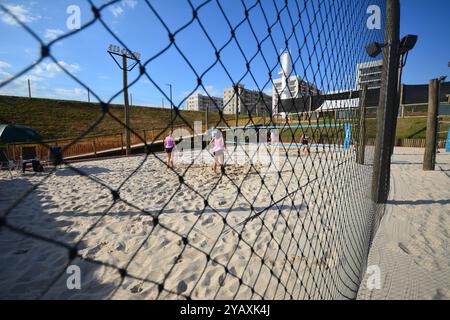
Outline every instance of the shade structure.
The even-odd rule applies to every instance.
[[[25,126],[20,125],[4,124],[0,124],[0,142],[5,144],[10,143],[36,142],[40,142],[43,138],[37,132],[30,128]]]

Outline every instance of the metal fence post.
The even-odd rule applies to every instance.
[[[404,118],[405,116],[404,112],[405,107],[403,101],[404,103],[404,84],[401,84],[400,91],[400,100],[399,104],[400,102],[401,114],[401,118]]]
[[[367,91],[368,87],[367,85],[363,85],[360,98],[359,131],[358,141],[357,156],[357,163],[364,165],[365,161],[365,154],[366,136],[365,119],[366,115],[366,111]]]
[[[209,118],[209,107],[207,106],[205,111],[206,113],[206,121],[205,119],[206,123],[206,128],[205,132],[206,131],[208,130]]]
[[[388,197],[390,181],[391,150],[393,141],[392,136],[396,132],[393,132],[393,125],[395,110],[398,106],[398,82],[399,50],[400,41],[399,37],[400,5],[399,0],[387,0],[387,6],[385,40],[388,44],[384,49],[382,81],[380,91],[379,107],[377,114],[377,130],[374,159],[374,166],[372,184],[372,200],[376,203],[386,203]]]
[[[95,141],[95,137],[94,139],[93,137],[92,144],[94,155],[94,157],[97,157],[97,150]]]
[[[429,89],[428,112],[427,124],[426,137],[426,144],[425,148],[423,166],[423,170],[435,170],[436,152],[437,128],[438,116],[439,98],[440,82],[438,79],[434,79],[429,82]]]
[[[123,133],[120,134],[121,144],[121,154],[125,153],[124,152],[124,144]]]

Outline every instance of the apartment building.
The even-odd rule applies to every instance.
[[[369,89],[379,89],[381,86],[381,82],[383,67],[383,60],[376,61],[372,61],[363,63],[357,65],[356,72],[356,86],[357,90],[360,90],[363,84],[367,84]]]
[[[255,90],[246,89],[244,85],[240,84],[239,83],[238,88],[239,95],[237,100],[234,88],[228,88],[224,89],[224,114],[235,114],[237,109],[239,114],[260,114],[264,112],[269,112],[272,105],[272,97],[262,92]]]
[[[206,111],[206,108],[207,109],[212,112],[218,112],[219,110],[217,109],[223,110],[223,99],[218,97],[211,97],[197,93],[190,96],[187,101],[186,106],[186,110],[193,111]]]
[[[320,94],[320,90],[312,84],[308,82],[303,80],[298,76],[290,76],[288,84],[289,89],[288,91],[289,99],[297,99]],[[281,78],[273,80],[272,100],[273,108],[274,112],[278,112],[277,108],[280,96],[283,90],[283,80],[284,79]]]

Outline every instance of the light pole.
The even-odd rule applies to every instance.
[[[401,102],[399,96],[401,85],[402,70],[406,63],[408,52],[414,48],[418,37],[415,35],[408,35],[400,40],[399,35],[400,5],[398,0],[388,0],[387,13],[387,24],[385,37],[388,42],[381,44],[376,42],[369,44],[366,48],[368,55],[373,58],[378,56],[384,47],[383,75],[377,119],[377,135],[375,149],[375,159],[372,188],[372,198],[375,203],[386,203],[389,190],[390,180],[390,165],[395,143],[396,128],[399,106]]]
[[[171,129],[173,132],[173,107],[172,90],[172,84],[167,84],[165,85],[169,86],[169,91],[170,89],[169,93],[170,101],[170,111],[171,109],[170,113]]]
[[[124,105],[125,121],[126,129],[125,127],[126,139],[126,154],[127,156],[131,154],[131,142],[130,119],[129,97],[128,94],[128,83],[127,76],[128,72],[133,70],[136,65],[140,62],[140,53],[135,52],[131,52],[127,49],[123,48],[123,49],[118,46],[110,45],[107,51],[119,67],[123,72],[123,83]],[[129,68],[127,65],[127,59],[133,60],[135,62]],[[120,56],[122,59],[121,65],[116,58],[116,56]]]

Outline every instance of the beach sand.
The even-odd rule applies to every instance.
[[[338,149],[312,153],[312,157],[298,156],[297,149],[286,153],[272,147],[269,154],[280,156],[277,161],[260,159],[251,165],[243,160],[251,158],[255,149],[229,151],[234,160],[227,163],[224,177],[211,171],[212,158],[208,152],[186,153],[176,159],[174,172],[165,166],[165,154],[83,162],[72,165],[80,172],[64,167],[51,174],[16,174],[14,179],[9,179],[6,172],[2,172],[0,212],[7,212],[7,224],[30,235],[17,234],[4,226],[0,233],[0,298],[89,299],[182,299],[188,297],[195,299],[314,299],[351,297],[356,295],[362,260],[367,253],[363,243],[367,243],[370,225],[366,218],[369,168],[355,164],[353,151]],[[79,266],[81,274],[81,290],[68,290],[66,269],[69,265]],[[78,258],[69,260],[69,248],[77,247]],[[111,189],[120,191],[116,202]]]
[[[385,213],[373,242],[368,261],[368,266],[378,266],[380,274],[380,286],[377,290],[372,277],[374,269],[369,268],[370,272],[365,275],[357,299],[450,299],[450,154],[443,151],[437,155],[436,171],[422,171],[424,149],[412,148],[396,148],[393,160],[391,180],[391,190]]]

